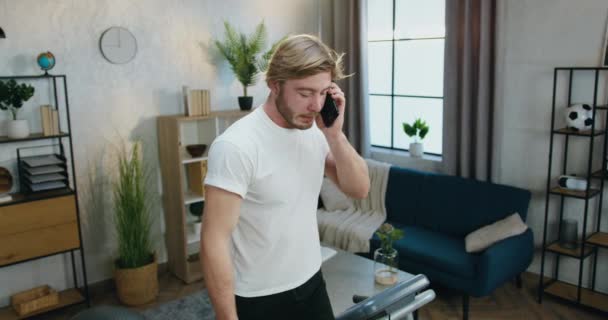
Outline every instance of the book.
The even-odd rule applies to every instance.
[[[59,135],[59,128],[58,111],[55,109],[51,109],[51,130],[53,135]]]
[[[191,89],[187,86],[183,86],[182,91],[185,109],[186,116],[204,116],[210,114],[210,95],[209,90],[203,89]]]
[[[47,105],[41,105],[40,108],[41,115],[42,131],[44,136],[48,136],[53,134],[52,131],[52,125],[51,106]]]

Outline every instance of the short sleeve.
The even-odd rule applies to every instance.
[[[210,148],[208,156],[208,166],[204,184],[220,188],[237,194],[244,198],[253,177],[253,164],[250,158],[245,152],[232,143],[227,141],[215,141]]]

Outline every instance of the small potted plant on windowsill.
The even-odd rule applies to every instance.
[[[19,84],[13,79],[6,82],[0,81],[0,110],[10,111],[13,119],[8,121],[8,138],[13,139],[19,139],[29,136],[29,128],[27,120],[23,119],[18,119],[17,117],[19,109],[23,106],[23,103],[29,100],[34,95],[35,89],[31,85],[23,84]]]
[[[414,142],[410,143],[409,151],[412,157],[422,157],[424,152],[423,149],[422,141],[429,132],[429,127],[426,122],[419,118],[417,118],[413,124],[403,123],[403,130],[410,138],[414,137]]]
[[[393,247],[393,242],[401,239],[404,235],[403,230],[394,227],[388,223],[384,223],[375,234],[380,238],[381,244],[380,248],[376,249],[374,253],[374,278],[376,283],[383,285],[392,285],[396,283],[398,279],[398,253]]]
[[[239,34],[228,22],[224,22],[226,39],[222,42],[218,40],[214,40],[215,45],[221,54],[229,63],[238,80],[243,85],[243,96],[238,97],[240,110],[250,110],[253,102],[253,97],[247,95],[247,88],[256,84],[258,75],[262,72],[266,70],[270,57],[280,42],[276,42],[268,51],[262,54],[263,49],[266,45],[267,33],[264,22],[260,23],[252,35],[248,36],[242,33]]]

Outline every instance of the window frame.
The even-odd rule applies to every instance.
[[[445,95],[439,96],[411,95],[395,94],[395,52],[396,42],[407,41],[432,40],[444,40],[444,49],[445,47],[445,35],[442,37],[431,37],[409,38],[395,38],[396,16],[396,0],[392,0],[392,33],[393,35],[391,39],[384,39],[368,40],[366,44],[381,42],[391,42],[391,54],[392,58],[391,71],[391,90],[390,94],[384,93],[374,93],[368,92],[368,96],[390,97],[391,101],[391,116],[390,122],[391,126],[390,131],[391,133],[390,146],[376,145],[372,144],[370,138],[370,143],[372,147],[390,150],[396,150],[409,152],[409,149],[399,148],[395,147],[394,137],[395,131],[394,124],[395,102],[395,97],[431,99],[439,99],[444,100]],[[433,153],[424,151],[424,155],[429,155],[442,157],[442,153]],[[442,102],[442,116],[446,105]],[[372,113],[372,108],[370,104],[369,112]],[[441,143],[443,147],[443,138],[442,136]],[[443,133],[443,128],[441,128],[441,129]]]

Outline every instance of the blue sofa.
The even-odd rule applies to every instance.
[[[393,244],[399,255],[399,268],[410,273],[422,273],[430,279],[431,285],[437,284],[463,293],[463,318],[468,319],[468,304],[469,296],[480,297],[492,293],[494,289],[513,279],[517,279],[517,285],[521,286],[520,274],[527,269],[533,259],[533,235],[531,229],[517,236],[505,239],[476,254],[470,254],[465,251],[465,236],[483,226],[491,224],[517,211],[525,222],[531,194],[528,190],[513,187],[440,174],[423,172],[394,166],[390,168],[386,196],[387,222],[404,230],[405,236]],[[371,249],[370,254],[381,245],[375,234],[370,244]]]

